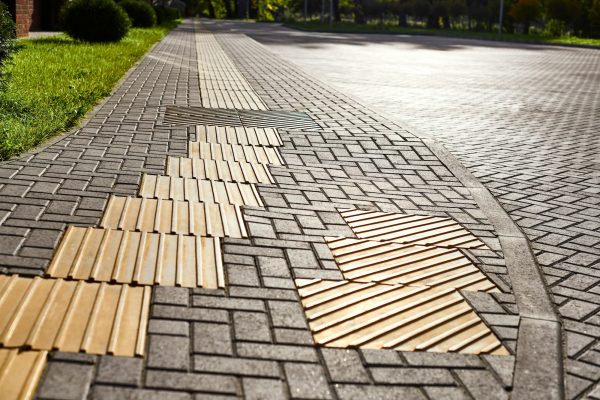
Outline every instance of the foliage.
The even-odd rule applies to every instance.
[[[0,89],[4,88],[6,84],[6,78],[7,78],[5,70],[7,64],[16,50],[15,33],[15,25],[10,15],[6,6],[3,2],[0,2]]]
[[[552,19],[547,22],[546,21],[545,27],[544,34],[551,37],[558,37],[563,36],[565,29],[565,22],[557,19]]]
[[[126,12],[112,0],[73,0],[65,3],[61,11],[61,24],[63,28],[71,38],[92,42],[115,42],[121,40],[127,33],[131,24]]]
[[[162,23],[175,20],[181,18],[181,13],[179,9],[175,8],[168,7],[162,6],[156,6],[155,9],[158,24],[162,24]]]
[[[118,3],[126,12],[132,22],[132,26],[137,27],[151,27],[155,25],[157,21],[157,16],[155,11],[153,7],[148,3],[142,0],[123,0]]]
[[[115,43],[89,43],[76,41],[64,35],[40,39],[21,41],[22,49],[15,55],[13,64],[9,67],[12,75],[6,91],[0,95],[0,159],[5,159],[36,146],[53,136],[70,128],[101,99],[110,93],[113,86],[123,75],[152,45],[163,37],[177,22],[173,22],[170,26],[163,26],[146,29],[133,28],[122,41]]]
[[[529,33],[529,28],[532,22],[540,16],[542,11],[542,3],[538,0],[518,0],[513,5],[510,10],[510,15],[518,22],[524,25],[524,33],[527,34]]]

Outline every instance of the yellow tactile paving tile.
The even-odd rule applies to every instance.
[[[140,188],[139,195],[145,198],[170,199],[172,200],[229,204],[262,207],[263,205],[257,190],[253,184],[234,182],[225,182],[202,179],[190,178],[182,178],[144,174]]]
[[[497,287],[464,255],[458,249],[452,248],[434,247],[362,240],[339,237],[326,237],[325,240],[331,251],[345,279],[363,282],[378,282],[392,284],[411,284],[477,291],[498,292]]]
[[[346,222],[360,239],[368,239],[380,241],[391,241],[399,243],[468,248],[486,248],[485,244],[454,220],[450,218],[397,213],[387,213],[383,212],[352,209],[340,209],[339,211]]]
[[[205,160],[196,158],[178,157],[169,157],[167,163],[167,175],[172,177],[193,178],[215,180],[230,182],[251,183],[273,184],[274,180],[265,164],[243,162],[215,160]]]
[[[0,398],[3,400],[28,400],[34,398],[38,384],[42,375],[47,362],[48,351],[20,351],[17,349],[0,349]]]
[[[145,232],[168,233],[205,236],[243,238],[247,236],[242,213],[240,207],[235,205],[193,202],[116,196],[111,196],[103,218],[100,224],[102,228],[120,229],[131,231],[135,230]]]
[[[283,165],[284,162],[276,147],[253,146],[245,145],[237,145],[201,142],[189,142],[189,147],[188,156],[191,158],[197,158],[207,160],[213,160],[232,161],[254,163],[278,165]]]
[[[150,303],[150,288],[66,280],[58,279],[25,278],[16,276],[0,276],[0,346],[7,348],[16,348],[27,346],[35,350],[56,350],[70,352],[84,352],[92,354],[110,354],[124,356],[140,356],[144,354],[146,332]]]
[[[423,286],[411,286],[353,282],[349,281],[329,281],[297,279],[296,283],[307,318],[316,343],[328,347],[353,347],[381,349],[393,349],[401,351],[453,352],[468,354],[484,354],[507,355],[508,351],[502,345],[493,332],[484,324],[457,290],[451,289],[442,289]]]
[[[96,228],[84,228],[70,226],[67,231],[47,272],[49,276],[59,278],[68,278],[101,282],[134,283],[141,285],[153,285],[214,288],[224,287],[225,283],[219,239],[204,237],[117,230]]]
[[[259,128],[237,127],[228,126],[224,127],[205,125],[198,125],[196,128],[196,138],[198,142],[226,144],[251,145],[256,146],[283,146],[282,140],[276,129],[268,128]]]

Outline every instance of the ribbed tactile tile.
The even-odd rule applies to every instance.
[[[196,158],[178,157],[169,157],[167,164],[167,175],[173,177],[193,178],[215,180],[230,182],[274,184],[273,178],[265,164],[230,161],[204,160]]]
[[[349,281],[330,281],[297,279],[296,283],[307,318],[316,343],[328,347],[390,349],[406,351],[451,352],[469,354],[484,354],[507,355],[507,351],[491,330],[484,324],[457,290],[451,289],[442,289],[425,286],[411,286],[353,282]]]
[[[47,272],[50,277],[67,278],[104,282],[135,283],[141,285],[153,285],[214,288],[225,286],[219,239],[203,237],[94,228],[71,227],[69,227]]]
[[[16,276],[0,276],[0,345],[7,348],[14,348],[28,346],[35,350],[56,350],[68,352],[84,352],[92,354],[110,354],[122,356],[140,356],[144,353],[151,294],[150,287],[134,287],[127,285],[112,285],[105,283],[89,283],[81,281],[67,281],[60,279],[23,278]]]
[[[215,160],[232,161],[264,164],[283,165],[284,163],[277,149],[273,147],[222,144],[201,142],[189,142],[189,147],[188,156],[192,158],[197,158],[205,160]]]
[[[352,209],[340,209],[339,211],[346,222],[360,239],[368,239],[380,241],[390,241],[399,243],[466,248],[486,248],[485,244],[478,239],[471,233],[451,218],[395,213],[386,213],[382,212]]]
[[[258,146],[282,146],[283,144],[280,136],[276,129],[268,128],[251,128],[227,126],[223,127],[206,125],[198,125],[196,128],[196,141],[201,142],[227,144],[249,145]]]
[[[233,182],[225,182],[202,179],[188,178],[182,178],[144,174],[140,188],[139,195],[145,198],[151,198],[210,203],[232,204],[236,205],[262,207],[263,205],[257,190],[253,184]]]
[[[37,386],[46,365],[48,352],[46,351],[25,351],[21,352],[16,349],[0,349],[0,398],[4,400],[26,400],[33,399],[36,392]]]
[[[103,228],[119,229],[131,231],[135,230],[144,232],[171,233],[190,235],[242,238],[247,236],[240,207],[234,205],[140,198],[131,197],[111,196],[109,200],[108,206],[100,225]]]
[[[250,110],[223,108],[197,107],[173,106],[167,106],[164,113],[163,123],[171,125],[182,125],[186,126],[193,125],[238,126],[257,128],[265,128],[295,130],[317,130],[322,128],[307,114],[302,112],[259,110]]]
[[[347,280],[366,282],[378,282],[392,284],[411,284],[477,291],[498,292],[497,287],[474,265],[458,249],[452,248],[434,247],[342,238],[331,238],[324,238],[333,255],[338,266]]]

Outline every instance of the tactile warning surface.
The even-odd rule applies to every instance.
[[[363,282],[377,282],[393,284],[411,284],[478,291],[498,292],[496,286],[473,264],[458,249],[412,245],[345,238],[325,238],[338,266],[346,279]]]
[[[227,126],[223,127],[206,125],[198,125],[196,128],[196,141],[201,142],[227,144],[249,145],[260,146],[282,146],[283,144],[280,136],[276,129],[268,128],[255,128],[235,127]]]
[[[481,320],[457,290],[417,286],[393,285],[344,281],[329,281],[297,279],[296,283],[316,344],[329,347],[356,347],[382,349],[393,349],[401,351],[453,352],[469,354],[489,354],[504,355],[509,354],[494,334]]]
[[[235,205],[166,200],[115,196],[110,196],[108,206],[100,225],[101,227],[134,231],[165,233],[172,233],[190,235],[243,238],[247,236],[240,207]]]
[[[21,352],[16,349],[0,349],[0,397],[4,400],[28,400],[34,398],[37,386],[47,362],[47,351],[25,351]]]
[[[104,283],[89,283],[81,281],[67,281],[60,279],[23,278],[16,276],[0,276],[0,343],[3,347],[12,348],[28,346],[36,350],[55,350],[70,352],[84,352],[94,354],[111,354],[125,356],[143,355],[150,302],[150,288],[125,285],[112,285]]]
[[[102,282],[135,283],[141,285],[154,285],[213,288],[224,287],[224,278],[219,239],[203,237],[93,228],[72,227],[69,227],[47,272],[51,277],[90,280]]]
[[[196,158],[176,157],[169,157],[167,164],[167,175],[173,177],[193,178],[225,181],[229,182],[256,183],[270,184],[274,183],[273,178],[265,164],[229,161],[205,160]]]
[[[283,165],[283,160],[277,149],[273,147],[242,145],[236,145],[212,143],[200,142],[189,142],[189,152],[188,156],[192,158],[197,158],[205,160],[214,160],[233,161],[264,164]]]
[[[341,209],[340,212],[345,221],[359,238],[381,241],[391,241],[399,243],[468,248],[486,248],[485,244],[451,218],[447,218],[397,213],[389,213],[352,209]]]
[[[150,198],[193,201],[197,202],[242,205],[262,207],[263,204],[254,185],[252,184],[233,182],[225,182],[202,179],[190,178],[181,178],[166,176],[161,176],[145,174],[143,177],[139,193],[140,197]]]
[[[204,125],[227,126],[237,126],[294,130],[303,130],[322,129],[308,114],[301,112],[258,110],[250,110],[219,108],[190,107],[178,106],[167,106],[163,118],[163,123],[171,125]]]

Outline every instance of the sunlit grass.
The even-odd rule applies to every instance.
[[[0,94],[0,159],[6,159],[39,145],[49,138],[65,131],[76,124],[79,119],[104,97],[110,94],[113,87],[129,68],[172,28],[177,24],[173,23],[168,25],[144,29],[132,29],[124,39],[117,43],[85,43],[75,41],[64,35],[30,40],[19,40],[20,50],[15,56],[13,63],[9,66],[10,80],[6,91]]]

